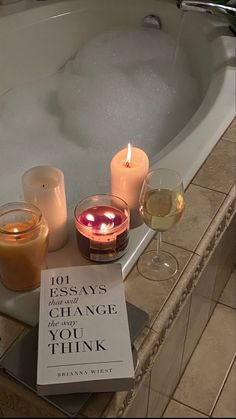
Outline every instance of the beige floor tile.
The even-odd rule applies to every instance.
[[[236,142],[236,117],[231,124],[229,128],[228,128],[223,136],[223,140],[224,139],[231,141]]]
[[[212,297],[215,285],[216,276],[218,263],[219,258],[213,258],[217,261],[212,260],[204,270],[201,275],[199,280],[192,294],[191,299],[191,304],[188,323],[188,330],[187,335],[185,340],[183,360],[182,361],[182,372],[187,364],[196,346],[203,331],[206,326],[210,316],[210,310],[212,306]]]
[[[2,409],[3,415],[2,417],[7,418],[22,418],[22,413],[18,412],[17,411],[7,407],[3,407]],[[27,417],[29,418],[29,416],[24,416]]]
[[[231,307],[236,309],[236,267],[235,267],[223,292],[219,299],[219,301]]]
[[[185,304],[183,308],[174,322],[174,323],[168,332],[164,342],[154,361],[151,374],[149,401],[148,416],[154,418],[161,417],[165,409],[180,378],[180,373],[182,356],[183,354],[184,342],[188,321],[188,316],[190,304],[190,298]]]
[[[163,416],[163,418],[204,418],[208,417],[208,416],[201,414],[201,413],[173,400],[171,400]]]
[[[213,413],[212,417],[219,418],[235,418],[236,416],[236,361],[234,361],[234,363],[230,372],[227,379],[221,394],[214,410]]]
[[[151,403],[149,402],[147,417],[148,418],[160,418],[170,400],[170,397],[167,396],[158,392],[153,391],[150,387],[150,394],[149,401],[151,397]]]
[[[201,338],[197,347],[194,352],[178,386],[174,395],[174,399],[195,409],[202,412],[207,415],[210,413],[222,384],[225,374],[229,367],[235,352],[236,336],[236,326],[235,328],[236,313],[234,309],[218,304]]]
[[[234,142],[221,140],[216,146],[206,161],[193,180],[193,184],[205,187],[221,192],[228,193],[235,181],[236,175],[236,146]]]
[[[101,417],[103,411],[105,406],[108,404],[111,399],[113,395],[113,393],[93,393],[89,398],[88,402],[82,407],[80,411],[80,415],[88,418],[92,418]]]
[[[182,220],[171,230],[163,234],[163,239],[164,241],[184,248],[190,251],[194,251],[209,225],[225,198],[224,194],[213,191],[194,185],[190,185],[185,194],[186,208]]]
[[[0,315],[0,339],[1,337],[0,344],[0,359],[3,355],[8,349],[23,332],[26,328],[21,324],[9,318]]]

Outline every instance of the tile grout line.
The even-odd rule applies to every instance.
[[[235,144],[235,141],[231,139],[228,137],[223,137],[222,140],[224,141],[228,141]]]
[[[210,191],[220,193],[220,194],[225,196],[223,200],[216,211],[216,212],[209,222],[194,248],[190,250],[185,247],[178,244],[172,243],[170,242],[172,241],[166,241],[163,234],[163,243],[180,248],[193,254],[198,256],[203,257],[203,256],[200,251],[198,254],[197,250],[201,242],[203,241],[206,234],[212,224],[220,212],[222,208],[222,207],[229,196],[230,192],[235,184],[235,181],[231,186],[229,191],[227,192],[222,192],[203,186],[196,184],[192,182],[191,184],[206,189]],[[156,234],[153,239],[156,240]]]
[[[232,368],[236,358],[236,352],[233,357],[223,380],[220,388],[214,402],[209,414],[210,417],[212,417],[213,412],[220,397],[226,382],[228,378],[230,372]]]
[[[199,338],[191,355],[186,365],[178,383],[176,387],[174,392],[175,392],[189,364],[190,363],[194,353],[196,350],[204,334],[213,315],[218,303],[216,301],[216,305],[211,315],[208,319],[203,331],[202,332]],[[171,401],[172,400],[185,406],[196,411],[197,412],[206,416],[210,418],[210,416],[206,413],[202,411],[183,402],[182,400],[180,401],[173,396],[172,397]]]
[[[212,407],[209,414],[189,405],[183,402],[182,400],[180,401],[173,396],[172,397],[169,402],[164,412],[162,413],[164,414],[171,400],[172,400],[189,408],[209,418],[211,418],[211,416],[220,396],[226,381],[236,358],[236,353],[235,353],[231,362],[228,368],[222,383]],[[184,372],[188,366],[189,362],[190,362],[194,352],[195,352],[200,341],[206,330],[212,316],[218,304],[222,304],[219,301],[215,301],[216,305],[212,313],[212,314],[208,320],[206,325],[200,337],[190,358],[187,363],[185,368],[181,376],[183,376]],[[221,305],[225,306],[234,310],[236,310],[231,307],[229,307],[224,304]],[[181,377],[175,389],[176,390],[178,386],[181,379]],[[173,395],[175,392],[174,390]]]
[[[221,191],[213,188],[208,187],[204,185],[202,185],[198,183],[195,181],[194,180],[191,184],[195,186],[197,186],[210,191],[216,192],[220,194],[225,195],[226,198],[228,196],[232,186],[232,184],[228,192]]]
[[[236,307],[233,307],[228,304],[221,301],[212,300],[214,301],[212,302],[217,302],[217,304],[221,304],[223,306],[233,310],[236,311]]]
[[[182,352],[180,365],[179,372],[179,379],[173,391],[172,390],[172,395],[163,412],[161,416],[162,418],[165,413],[171,401],[172,399],[173,401],[173,395],[174,395],[176,390],[183,375],[184,371],[183,370],[181,374],[181,371],[183,363],[184,353],[184,349],[187,336],[187,331],[189,326],[190,314],[192,298],[192,294],[190,297],[190,303],[188,311],[188,317],[187,321],[185,334],[184,337],[184,344]],[[188,363],[187,364],[188,366]]]
[[[231,272],[227,281],[223,290],[221,294],[218,298],[219,299],[212,299],[212,301],[218,304],[224,305],[223,306],[233,310],[236,310],[236,306],[234,307],[233,307],[226,303],[220,300],[226,287],[228,286],[231,276],[236,268],[236,265],[235,265]]]
[[[178,403],[179,404],[181,404],[186,407],[194,411],[207,417],[210,418],[210,416],[204,412],[199,410],[198,409],[187,404],[181,401],[181,402],[173,397],[174,398],[170,399]]]
[[[209,414],[206,414],[206,413],[199,410],[194,407],[188,405],[183,402],[178,400],[173,396],[178,386],[181,379],[180,377],[180,379],[176,386],[175,390],[173,391],[172,396],[163,412],[161,417],[163,418],[163,416],[167,410],[167,409],[169,405],[172,400],[179,404],[191,409],[199,413],[204,415],[209,418],[211,418],[211,416],[218,401],[226,381],[231,370],[235,359],[236,359],[236,354],[235,354],[226,373],[226,375],[222,383],[219,391],[217,395],[214,403]],[[217,299],[215,300],[211,300],[216,303],[216,305],[212,313],[212,314],[208,320],[202,333],[198,340],[193,352],[190,357],[190,358],[187,363],[184,370],[181,375],[181,377],[182,377],[193,355],[193,354],[197,347],[204,333],[213,314],[215,310],[217,305],[220,304],[230,309],[235,310],[236,310],[236,308],[231,307],[226,304],[221,302]],[[231,271],[233,272],[235,268]]]
[[[187,249],[187,248],[178,244],[171,243],[170,241],[165,241],[164,238],[162,242],[166,244],[177,248],[188,252],[192,254],[192,255],[195,254],[198,256],[200,255],[195,252],[195,251]]]

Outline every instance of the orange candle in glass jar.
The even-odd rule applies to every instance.
[[[6,287],[15,291],[26,291],[35,288],[40,284],[41,270],[45,268],[45,263],[48,244],[48,228],[47,223],[43,217],[40,210],[32,204],[24,203],[13,203],[0,206],[0,276],[1,280]]]

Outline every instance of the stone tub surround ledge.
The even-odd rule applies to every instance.
[[[215,170],[212,176],[214,163],[220,161],[220,167],[228,167],[235,158],[235,143],[234,139],[235,125],[235,119],[213,150],[188,187],[186,193],[188,207],[187,207],[182,221],[171,231],[165,234],[163,238],[163,247],[175,254],[180,262],[180,271],[170,281],[156,282],[149,281],[139,275],[136,265],[132,270],[124,282],[127,301],[146,311],[149,316],[149,323],[135,340],[135,346],[138,354],[139,362],[136,374],[135,387],[133,391],[112,393],[94,393],[81,410],[78,417],[92,418],[99,417],[132,417],[136,413],[140,417],[139,410],[141,401],[143,415],[149,417],[159,417],[149,410],[148,391],[155,389],[155,381],[153,375],[153,370],[158,367],[158,360],[162,355],[176,327],[181,328],[180,320],[185,312],[189,315],[193,293],[207,268],[212,262],[220,264],[227,264],[227,270],[222,266],[221,275],[224,271],[225,278],[221,282],[220,288],[225,283],[235,263],[236,245],[233,232],[236,222],[236,182],[234,170],[229,170],[223,182],[217,183],[217,176],[221,177],[220,170]],[[0,378],[0,408],[4,411],[4,407],[21,413],[26,417],[59,417],[66,416],[1,371]],[[221,261],[222,248],[227,243],[230,248],[228,253]],[[156,241],[155,237],[148,246],[146,250],[156,247]],[[176,377],[180,377],[181,365],[177,365]],[[160,403],[167,404],[170,393]],[[186,329],[183,334],[187,333],[187,322],[183,321],[183,325]],[[220,290],[215,286],[213,291],[219,294]],[[230,148],[231,151],[226,153],[223,151]],[[208,185],[210,177],[213,185]],[[10,330],[3,332],[11,334]],[[12,335],[12,342],[16,339]]]
[[[223,162],[227,165],[227,160],[224,151],[224,143],[221,139],[196,175],[187,189],[186,193],[189,197],[189,204],[190,208],[186,217],[184,233],[181,227],[181,221],[176,227],[182,235],[181,247],[179,247],[175,232],[170,232],[163,236],[163,247],[174,253],[180,260],[180,273],[172,280],[161,283],[149,281],[139,275],[135,266],[125,281],[125,287],[127,300],[148,312],[150,320],[148,327],[145,331],[145,338],[138,350],[139,364],[134,391],[126,393],[116,393],[103,411],[100,410],[100,417],[129,417],[129,412],[132,402],[139,390],[146,374],[150,374],[156,357],[164,345],[168,335],[174,327],[176,320],[196,287],[204,269],[208,264],[214,251],[220,242],[224,234],[233,221],[236,211],[236,188],[234,171],[230,169],[230,181],[226,182],[224,192],[222,188],[222,183],[219,183],[219,191],[214,184],[214,189],[210,189],[208,183],[208,172],[213,170],[209,162],[217,151],[217,161],[219,161],[219,154],[222,154]],[[202,215],[202,209],[199,200],[206,203],[207,209],[205,219],[201,221],[201,227],[199,230],[197,221]],[[84,416],[90,417],[89,402],[81,412]],[[232,164],[235,155],[227,152],[228,164]],[[146,250],[155,248],[156,242],[155,237],[148,246]],[[165,289],[166,295],[162,296],[157,292],[155,296],[155,288],[160,291]],[[189,242],[189,233],[191,229],[195,230],[193,234],[194,238]],[[194,182],[201,176],[201,185]],[[231,259],[230,271],[236,261]],[[220,172],[216,170],[216,176],[220,176]],[[234,248],[236,253],[236,243],[233,243]],[[223,136],[227,137],[227,131]],[[232,126],[228,128],[232,131]],[[203,183],[206,178],[206,184]]]

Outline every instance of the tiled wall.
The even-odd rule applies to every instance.
[[[126,411],[125,417],[161,417],[180,379],[181,375],[201,336],[204,329],[208,322],[216,303],[227,281],[235,263],[235,257],[236,252],[235,239],[236,215],[225,233],[221,241],[219,242],[206,267],[203,271],[195,289],[186,301],[180,313],[173,324],[165,341],[154,362],[151,372],[147,374],[138,392],[135,396],[134,400]],[[185,391],[189,391],[186,387]]]

